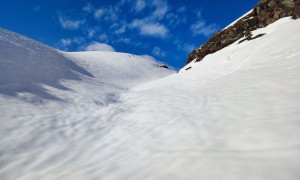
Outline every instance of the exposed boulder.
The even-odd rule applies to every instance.
[[[239,20],[234,24],[225,29],[215,33],[209,40],[200,47],[192,51],[189,55],[186,64],[190,63],[192,61],[200,61],[207,55],[215,52],[231,44],[244,37],[246,37],[240,43],[245,40],[249,40],[257,38],[261,36],[252,37],[251,31],[261,28],[265,27],[281,18],[290,16],[294,19],[300,18],[300,0],[260,0],[260,1],[249,14]]]

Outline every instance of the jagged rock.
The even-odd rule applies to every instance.
[[[281,11],[276,11],[274,14],[273,18],[276,20],[280,19],[281,15]]]
[[[282,0],[282,2],[281,3],[287,7],[294,7],[295,6],[295,2],[292,0]]]
[[[247,16],[244,17],[228,28],[215,33],[210,39],[199,48],[194,50],[189,54],[186,64],[187,64],[194,60],[197,62],[202,60],[206,55],[213,53],[231,44],[244,37],[244,40],[251,40],[257,38],[261,36],[252,37],[251,31],[252,31],[258,28],[262,28],[268,25],[273,23],[277,20],[284,17],[290,16],[294,19],[300,18],[300,0],[260,0],[260,1]]]

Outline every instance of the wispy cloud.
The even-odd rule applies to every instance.
[[[93,38],[94,37],[96,33],[96,29],[92,28],[90,28],[87,30],[87,34],[89,38]]]
[[[98,20],[104,20],[109,22],[113,22],[119,20],[118,13],[119,15],[119,10],[118,6],[109,6],[107,7],[102,7],[98,9],[95,9],[94,14],[95,19]]]
[[[102,19],[101,18],[104,14],[105,10],[100,8],[100,9],[95,10],[94,15],[94,17],[98,20]]]
[[[88,3],[83,7],[83,11],[85,11],[89,13],[93,12],[94,11],[94,7],[89,3]]]
[[[146,36],[159,37],[163,38],[166,37],[169,32],[168,23],[163,22],[167,15],[171,9],[171,8],[166,0],[154,0],[150,1],[144,0],[139,0],[135,2],[135,11],[141,11],[147,9],[146,13],[144,13],[144,18],[138,19],[133,20],[129,27],[133,28],[138,29],[140,35]]]
[[[139,12],[145,9],[146,8],[146,4],[145,0],[137,0],[135,3],[134,10],[137,12]]]
[[[143,43],[136,39],[134,39],[131,37],[121,37],[117,39],[112,41],[114,43],[122,43],[124,44],[133,46],[141,48],[145,48],[147,46],[145,42],[143,42]]]
[[[71,45],[72,41],[71,39],[61,39],[59,42],[59,44],[63,46],[65,48],[70,45]]]
[[[68,50],[69,47],[74,44],[79,45],[80,45],[84,44],[86,40],[82,37],[76,37],[72,38],[68,38],[60,39],[58,43],[58,47],[63,50]]]
[[[86,51],[108,51],[113,52],[116,50],[113,47],[107,44],[96,42],[92,42],[92,43],[88,45],[83,49]]]
[[[168,1],[162,0],[153,0],[152,3],[153,8],[154,6],[154,10],[152,14],[151,18],[158,19],[163,19],[164,17],[168,12],[170,8],[167,2]]]
[[[86,22],[83,20],[72,20],[62,16],[59,16],[59,22],[62,27],[62,28],[67,29],[74,30],[76,29],[80,29],[78,28]]]
[[[211,35],[216,32],[219,28],[216,24],[206,24],[206,22],[202,20],[197,21],[194,25],[193,23],[190,27],[190,28],[194,36],[195,35],[201,35],[206,36],[206,37]]]
[[[158,57],[164,57],[168,54],[160,48],[156,46],[156,48],[155,46],[152,52],[152,54]]]
[[[147,19],[153,21],[157,21],[164,19],[167,14],[171,9],[170,5],[169,5],[167,0],[138,0],[134,1],[130,0],[122,0],[120,4],[120,6],[127,4],[127,6],[133,7],[131,12],[139,13],[140,12],[145,12],[144,15],[144,19]]]
[[[113,6],[112,5],[99,7],[100,8],[94,8],[95,6],[88,3],[83,9],[88,12],[91,12],[95,19],[99,21],[106,21],[102,23],[111,23],[110,29],[113,30],[108,34],[118,35],[126,33],[128,29],[129,30],[137,29],[140,35],[144,36],[161,37],[166,37],[169,32],[169,28],[172,28],[182,23],[186,22],[186,16],[181,15],[175,16],[176,12],[178,11],[182,13],[186,11],[186,7],[182,6],[179,10],[174,9],[169,5],[167,0],[138,0],[134,1],[128,0],[121,0]],[[129,16],[120,16],[125,13],[133,13]],[[128,11],[125,9],[132,6],[132,11]],[[137,16],[137,12],[141,12]],[[172,9],[174,12],[170,13]]]
[[[125,33],[126,29],[126,26],[124,25],[118,28],[118,29],[114,31],[116,35],[117,34],[121,34]]]
[[[99,35],[99,40],[103,42],[107,42],[108,40],[108,35],[105,33]]]
[[[170,28],[175,28],[179,25],[185,24],[187,21],[187,16],[183,13],[168,13],[166,16],[167,23]]]
[[[198,20],[193,24],[190,26],[190,30],[191,30],[194,36],[197,35],[209,36],[216,32],[219,28],[217,24],[213,23],[209,24],[207,23],[202,15],[202,11],[201,9],[196,11],[195,10],[195,14]]]
[[[131,43],[131,39],[129,38],[121,38],[117,40],[119,41],[117,42],[121,42],[126,44],[130,44]]]
[[[135,46],[143,49],[142,51],[149,51],[149,53],[157,58],[163,58],[169,56],[170,46],[178,50],[182,54],[188,53],[197,47],[189,41],[188,36],[209,36],[219,29],[218,25],[212,22],[209,22],[206,18],[202,16],[201,9],[197,9],[192,7],[188,4],[182,6],[174,5],[172,1],[168,0],[119,0],[111,3],[98,3],[91,1],[86,1],[85,6],[79,8],[80,13],[75,16],[74,12],[65,12],[69,15],[63,14],[59,14],[59,22],[64,29],[79,29],[83,30],[82,37],[86,38],[80,42],[79,38],[61,39],[59,43],[61,47],[65,47],[70,49],[76,47],[77,43],[80,50],[96,50],[115,51],[111,45]],[[159,45],[159,38],[166,40],[164,43],[170,45],[164,47]],[[182,29],[187,30],[186,35],[177,34],[182,33]],[[151,38],[156,40],[145,41]],[[176,38],[178,42],[174,42]],[[87,44],[88,41],[92,43]],[[86,27],[85,29],[81,27]]]
[[[194,44],[184,43],[182,47],[182,48],[185,52],[189,53],[193,50],[197,48],[196,47]]]
[[[189,53],[196,48],[196,45],[193,44],[188,42],[177,39],[176,38],[173,42],[175,46],[176,46],[178,50],[184,51],[185,53]]]
[[[144,25],[140,27],[140,31],[142,35],[147,35],[154,36],[165,37],[167,35],[168,31],[168,30],[165,26],[161,24],[156,23],[154,24],[144,24]]]
[[[158,37],[166,37],[168,32],[169,32],[168,28],[164,25],[159,23],[148,22],[145,20],[134,20],[131,24],[130,26],[133,28],[137,28],[139,31],[141,35],[151,36]]]

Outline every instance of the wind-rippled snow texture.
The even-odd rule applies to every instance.
[[[11,97],[1,96],[0,179],[155,179],[264,180],[268,179],[277,180],[298,180],[300,176],[300,80],[300,38],[298,34],[300,29],[300,21],[284,18],[265,28],[256,30],[253,34],[267,33],[262,37],[239,44],[235,43],[213,54],[209,55],[201,62],[189,64],[176,74],[137,86],[130,85],[132,81],[118,81],[119,77],[112,74],[112,84],[101,72],[105,66],[90,59],[86,61],[83,54],[65,54],[65,57],[71,59],[96,77],[94,79],[88,77],[81,81],[64,81],[63,84],[74,91],[59,90],[52,87],[45,87],[55,96],[63,98],[65,102],[50,101],[43,104],[32,105]],[[186,71],[186,67],[193,67]]]
[[[34,94],[39,97],[49,99],[57,99],[39,86],[39,84],[43,84],[55,87],[64,90],[68,90],[68,88],[63,86],[58,82],[62,79],[75,80],[81,80],[80,75],[83,75],[92,77],[91,74],[80,67],[70,60],[65,58],[55,50],[38,42],[12,32],[0,28],[0,94],[6,94],[4,95],[14,96],[19,92],[26,92]]]

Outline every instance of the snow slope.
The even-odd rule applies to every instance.
[[[73,62],[65,58],[55,50],[35,41],[6,30],[0,28],[0,65],[0,93],[8,95],[16,95],[17,92],[29,92],[41,97],[50,99],[55,98],[42,89],[38,84],[46,84],[61,89],[66,89],[58,83],[60,79],[79,80],[80,78],[79,74],[81,74],[92,77],[90,73],[78,66]]]
[[[0,64],[0,93],[13,96],[20,92],[27,92],[43,98],[51,99],[55,97],[47,92],[41,85],[49,86],[64,90],[69,89],[61,84],[61,80],[82,80],[89,77],[95,80],[106,83],[110,80],[110,84],[118,85],[129,83],[132,85],[142,81],[143,82],[164,76],[172,72],[158,67],[158,63],[147,58],[124,53],[104,52],[85,52],[73,53],[61,52],[35,41],[4,29],[0,29]],[[98,77],[94,78],[95,74]]]
[[[4,92],[0,97],[1,128],[0,143],[0,179],[152,179],[263,180],[269,179],[276,180],[298,180],[300,176],[300,61],[300,35],[299,37],[300,21],[284,18],[265,28],[254,31],[253,35],[267,33],[262,37],[239,44],[235,43],[213,54],[206,56],[201,62],[189,64],[177,73],[160,79],[157,79],[169,73],[157,68],[153,61],[140,61],[128,54],[102,53],[98,52],[62,53],[64,58],[74,63],[81,71],[74,72],[80,79],[63,79],[58,82],[70,90],[64,90],[49,84],[43,86],[47,93],[61,100],[43,100],[43,103],[33,103],[23,100],[32,94],[28,91],[8,96]],[[104,58],[118,59],[118,57],[127,58],[130,63],[112,63]],[[140,62],[146,70],[140,68]],[[135,64],[135,68],[127,69]]]
[[[119,94],[139,84],[169,75],[175,71],[159,67],[158,62],[148,58],[125,53],[107,52],[80,52],[72,53],[58,51],[33,40],[4,29],[0,29],[0,133],[0,179],[34,178],[47,178],[47,169],[61,169],[53,175],[62,176],[64,172],[58,164],[73,158],[84,152],[95,143],[115,125],[114,121],[122,110],[114,104],[120,104]],[[49,176],[54,172],[51,170]],[[40,177],[37,172],[42,173]],[[34,177],[29,174],[33,173]]]
[[[123,97],[128,107],[132,107],[123,117],[130,124],[125,124],[132,136],[140,138],[137,140],[130,140],[136,149],[135,154],[136,163],[133,169],[137,169],[140,177],[151,179],[186,179],[241,180],[263,180],[267,179],[278,180],[283,179],[296,180],[300,178],[300,83],[299,79],[300,75],[300,20],[293,20],[285,18],[263,29],[256,30],[253,34],[268,33],[264,36],[254,40],[232,45],[216,53],[206,56],[203,61],[189,64],[178,73],[157,81],[145,84],[137,88]],[[146,106],[139,102],[147,102]],[[184,70],[189,67],[193,68]]]

